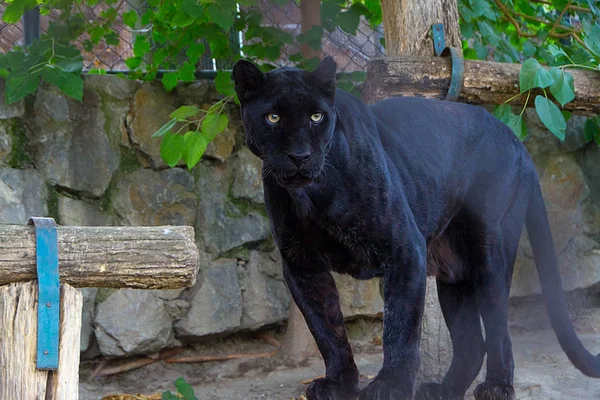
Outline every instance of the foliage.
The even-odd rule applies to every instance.
[[[322,26],[316,26],[294,38],[287,32],[272,26],[263,26],[261,12],[256,6],[259,0],[149,0],[139,13],[128,9],[125,0],[104,0],[100,17],[91,21],[85,18],[84,8],[97,6],[100,0],[11,0],[2,18],[5,22],[13,23],[19,20],[24,12],[38,5],[43,14],[57,8],[61,11],[59,20],[51,25],[47,34],[26,49],[18,48],[0,59],[0,74],[7,78],[6,97],[8,102],[18,101],[36,90],[42,80],[57,86],[68,96],[81,100],[83,90],[81,50],[75,46],[76,39],[83,38],[83,50],[89,51],[102,40],[111,45],[118,45],[119,37],[112,28],[116,22],[123,22],[134,34],[133,56],[124,61],[131,71],[126,76],[134,79],[151,80],[160,79],[166,91],[172,91],[179,82],[191,82],[195,80],[199,63],[204,56],[217,59],[218,72],[215,81],[217,91],[225,97],[207,110],[184,107],[175,111],[171,118],[154,136],[162,138],[161,155],[168,165],[174,166],[182,159],[190,169],[198,162],[207,146],[228,124],[225,106],[236,99],[229,73],[222,71],[223,67],[242,57],[258,62],[265,71],[275,68],[275,61],[280,58],[282,49],[298,48],[289,46],[304,44],[319,50],[324,31],[332,31],[338,27],[348,33],[355,34],[362,15],[373,26],[379,25],[382,19],[380,0],[323,0],[321,7]],[[350,90],[355,87],[355,83],[364,80],[364,72],[341,77],[340,86]],[[289,55],[289,60],[308,70],[316,67],[318,59],[305,60],[300,53]],[[242,50],[232,37],[239,31],[244,32],[244,45]],[[283,5],[286,0],[271,0]],[[101,69],[89,73],[104,73]]]
[[[198,400],[194,393],[194,391],[190,384],[186,382],[183,378],[178,378],[175,382],[175,386],[177,391],[177,395],[173,394],[169,391],[164,391],[162,394],[162,400],[179,400],[183,399],[188,400]]]
[[[560,139],[564,140],[567,120],[570,114],[560,110],[556,103],[562,107],[574,99],[574,85],[572,76],[566,70],[571,67],[600,71],[600,3],[594,0],[459,0],[459,6],[465,58],[494,60],[501,62],[523,62],[520,77],[520,96],[525,96],[525,104],[519,114],[514,114],[509,104],[516,96],[497,107],[494,114],[511,128],[520,139],[525,139],[527,132],[522,116],[528,102],[533,100],[540,119],[549,130]],[[600,143],[600,120],[596,117],[587,120],[586,141],[595,140]],[[542,63],[551,68],[545,68]]]

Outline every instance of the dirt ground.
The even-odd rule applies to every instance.
[[[263,359],[244,359],[198,364],[174,364],[158,363],[114,377],[89,379],[89,370],[83,369],[80,390],[80,400],[99,400],[108,395],[122,393],[152,395],[167,389],[174,391],[173,382],[181,375],[194,386],[196,396],[201,400],[289,400],[301,396],[307,384],[302,382],[325,373],[321,359],[315,359],[298,367],[290,367],[276,357]],[[552,331],[513,331],[511,334],[515,359],[515,387],[518,399],[529,400],[600,400],[600,381],[585,377],[571,365],[557,343]],[[355,358],[362,375],[361,380],[364,386],[377,373],[382,361],[380,347],[363,343],[355,345],[356,353]],[[595,353],[600,352],[600,334],[587,333],[579,335],[588,349]],[[233,338],[227,347],[243,352],[245,344],[236,342]],[[254,343],[251,351],[268,351],[269,347],[266,343],[258,346]]]

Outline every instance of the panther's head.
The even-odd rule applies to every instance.
[[[309,72],[295,68],[281,68],[265,73],[261,72],[256,65],[244,60],[238,61],[233,68],[233,76],[235,83],[235,89],[242,107],[242,116],[248,148],[263,161],[263,166],[266,175],[272,175],[279,185],[289,188],[300,188],[312,184],[322,171],[325,163],[325,157],[332,139],[336,122],[336,115],[334,107],[336,64],[330,56],[323,60],[315,71]]]

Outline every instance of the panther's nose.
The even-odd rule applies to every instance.
[[[300,167],[311,157],[311,153],[309,152],[304,152],[300,154],[289,152],[291,153],[286,153],[287,157],[298,167]]]

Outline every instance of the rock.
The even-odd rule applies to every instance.
[[[205,151],[204,156],[212,158],[217,160],[223,162],[228,159],[234,149],[235,143],[236,131],[236,127],[232,127],[231,123],[223,132],[216,136],[212,142],[210,142]]]
[[[97,305],[97,311],[95,319],[95,333],[102,354],[106,356],[118,356],[154,353],[173,344],[174,337],[171,320],[162,301],[156,298],[151,291],[128,289],[123,289],[113,293],[104,301]]]
[[[563,150],[568,151],[576,151],[580,149],[586,145],[584,138],[584,125],[588,117],[584,116],[576,115],[572,115],[567,124],[567,128],[565,134],[565,139],[561,146]]]
[[[264,203],[264,191],[262,181],[262,161],[257,157],[248,149],[244,147],[235,154],[233,164],[233,180],[232,193],[235,198],[239,198],[259,203]]]
[[[24,104],[24,100],[21,100],[14,103],[8,104],[6,103],[5,91],[5,87],[6,81],[4,79],[0,79],[0,120],[4,119],[15,118],[23,118],[25,110]]]
[[[140,169],[121,178],[116,185],[116,192],[113,199],[114,210],[125,225],[193,225],[196,216],[197,198],[193,191],[194,184],[193,177],[184,169],[174,169],[158,172],[147,169]]]
[[[107,226],[113,224],[112,218],[101,210],[95,206],[85,202],[85,201],[73,199],[69,197],[59,196],[58,199],[58,215],[61,225],[88,226]]]
[[[181,299],[174,299],[176,300],[165,301],[165,307],[167,312],[172,319],[179,319],[183,317],[186,313],[190,306],[189,302]]]
[[[174,300],[178,298],[185,290],[186,289],[165,289],[163,290],[154,290],[154,295],[160,299],[165,300]]]
[[[242,299],[238,277],[236,259],[220,259],[213,262],[206,270],[202,272],[195,286],[182,297],[190,303],[190,308],[185,316],[174,325],[178,336],[190,339],[196,339],[205,336],[229,332],[239,327],[242,316]]]
[[[241,328],[250,329],[256,329],[263,326],[281,322],[287,319],[290,296],[288,291],[281,277],[277,278],[272,277],[271,272],[277,268],[281,270],[281,266],[277,264],[275,260],[267,254],[256,251],[251,251],[249,262],[242,267],[242,289],[243,311],[241,323]]]
[[[80,290],[83,296],[82,317],[82,323],[80,343],[80,351],[82,352],[86,351],[89,347],[94,329],[93,325],[93,321],[95,309],[95,301],[98,290],[97,288],[83,288],[78,290]]]
[[[0,163],[5,163],[8,159],[12,150],[12,138],[4,125],[0,124]]]
[[[559,266],[563,279],[564,290],[572,290],[579,287],[586,287],[595,283],[600,275],[600,268],[591,263],[586,266],[585,260],[590,257],[585,256],[597,243],[583,235],[582,205],[588,197],[590,192],[582,171],[571,154],[549,156],[543,175],[540,180],[549,218],[555,249],[558,256]],[[523,296],[541,293],[538,274],[537,274],[529,241],[523,238],[515,265],[512,282],[511,296]]]
[[[116,140],[111,141],[106,130],[106,116],[101,110],[101,100],[96,92],[84,89],[83,103],[67,98],[56,88],[42,84],[36,95],[34,105],[36,110],[27,133],[30,148],[36,165],[45,175],[49,182],[94,197],[102,197],[119,165],[120,154]]]
[[[170,115],[176,108],[175,98],[171,95],[167,94],[161,86],[157,84],[144,84],[135,93],[133,97],[133,104],[127,119],[127,125],[129,128],[129,137],[134,146],[146,155],[149,159],[149,166],[154,168],[167,166],[160,157],[160,141],[151,137],[158,129],[170,120]]]
[[[381,296],[379,279],[373,279],[365,281],[357,280],[348,275],[344,275],[333,273],[340,297],[341,308],[345,319],[360,316],[381,316],[383,312],[383,300]]]
[[[130,100],[132,97],[134,92],[140,86],[140,82],[130,79],[123,78],[113,75],[84,75],[85,83],[86,88],[94,89],[95,91],[119,100]]]
[[[48,215],[47,201],[48,195],[47,187],[39,172],[35,170],[20,170],[9,168],[0,168],[0,223],[15,224],[25,224],[31,216],[37,216],[43,217]]]
[[[585,231],[592,235],[600,234],[600,170],[597,165],[600,165],[600,146],[591,144],[578,153],[578,161],[590,190],[590,196],[583,206],[583,219]]]
[[[216,91],[214,85],[214,81],[206,79],[201,79],[188,84],[179,84],[176,88],[177,97],[181,102],[183,104],[194,104],[198,106],[211,102],[211,97],[215,95]]]
[[[197,223],[197,230],[202,233],[203,244],[207,251],[214,254],[221,254],[246,243],[262,241],[270,236],[270,229],[267,219],[260,211],[260,207],[243,210],[226,197],[229,191],[230,173],[228,163],[211,167],[201,163],[198,168],[199,177],[196,184],[196,190],[200,198]]]

